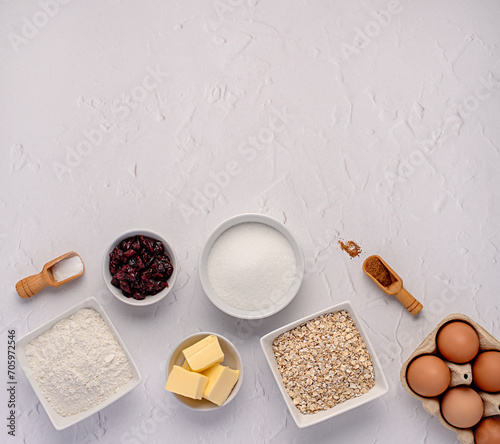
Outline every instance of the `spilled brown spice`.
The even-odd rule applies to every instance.
[[[351,258],[357,257],[362,251],[361,247],[354,242],[355,241],[350,241],[344,242],[341,240],[337,241],[340,245],[341,249],[349,254]]]
[[[394,281],[390,272],[380,260],[376,257],[369,257],[365,263],[365,270],[379,282],[382,286],[387,287],[391,285]]]

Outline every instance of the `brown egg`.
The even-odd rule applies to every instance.
[[[480,422],[475,431],[475,444],[500,444],[500,416],[492,416],[484,419]]]
[[[449,361],[460,364],[471,361],[477,354],[479,350],[479,338],[475,330],[467,323],[459,321],[453,321],[443,326],[440,330],[437,336],[437,347],[442,356]]]
[[[463,386],[459,386],[450,389],[445,393],[441,401],[441,412],[446,421],[457,428],[469,428],[474,426],[481,420],[484,410],[483,401],[477,392],[468,387]]]
[[[449,369],[443,360],[436,356],[430,355],[423,355],[412,361],[408,367],[407,372],[407,381],[412,390],[418,394],[425,397],[432,397],[437,396],[444,392],[449,386],[451,379],[451,374]]]
[[[473,381],[479,389],[489,392],[500,392],[500,352],[496,351],[487,351],[478,355],[473,364],[472,370],[473,376]]]

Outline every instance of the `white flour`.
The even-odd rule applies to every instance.
[[[58,282],[62,281],[76,275],[80,274],[83,270],[83,262],[79,256],[74,256],[64,259],[57,263],[52,266],[51,269],[54,279]]]
[[[279,302],[289,290],[294,280],[296,272],[296,260],[294,252],[288,240],[277,230],[265,224],[250,222],[236,225],[225,232],[215,241],[210,251],[207,261],[207,274],[212,288],[223,301],[236,308],[248,311],[262,310]]]
[[[106,400],[132,379],[132,371],[126,355],[110,329],[97,311],[91,308],[84,308],[69,317],[58,322],[51,328],[26,345],[25,350],[30,367],[44,395],[54,410],[62,416],[68,416],[88,410]]]

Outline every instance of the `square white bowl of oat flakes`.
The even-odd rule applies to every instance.
[[[261,345],[276,381],[291,414],[298,427],[304,428],[334,417],[374,400],[388,392],[388,383],[372,345],[351,303],[346,301],[300,319],[269,333],[261,338]]]

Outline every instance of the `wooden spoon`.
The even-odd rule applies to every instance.
[[[420,312],[423,307],[421,303],[410,294],[407,290],[403,288],[403,281],[385,261],[379,255],[372,255],[365,259],[363,266],[363,270],[376,284],[379,288],[387,294],[396,297],[413,316]],[[377,258],[385,267],[389,273],[392,283],[387,286],[382,285],[366,268],[367,262],[369,262],[371,258]]]
[[[79,277],[84,274],[85,268],[84,264],[81,272],[64,280],[58,281],[54,278],[52,271],[52,267],[63,260],[76,256],[80,257],[76,252],[71,251],[45,264],[42,271],[39,274],[30,276],[19,281],[16,285],[16,290],[21,298],[29,298],[48,286],[57,287],[65,284],[70,281]]]

